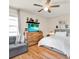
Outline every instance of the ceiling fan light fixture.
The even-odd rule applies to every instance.
[[[41,12],[43,10],[49,13],[51,13],[52,12],[51,9],[52,8],[56,7],[60,7],[60,5],[55,5],[51,3],[53,1],[49,0],[46,0],[43,5],[38,4],[34,4],[34,6],[43,7],[37,12]]]
[[[48,11],[48,7],[45,7],[44,10],[47,11]]]

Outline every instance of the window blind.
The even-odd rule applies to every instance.
[[[18,17],[9,16],[9,36],[18,36],[19,34],[18,21]]]

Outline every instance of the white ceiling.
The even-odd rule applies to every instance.
[[[12,7],[21,9],[26,10],[30,12],[38,14],[44,17],[52,17],[62,15],[69,14],[70,5],[69,2],[71,1],[67,0],[52,0],[51,3],[55,4],[59,4],[61,6],[57,8],[52,8],[52,13],[49,13],[45,11],[39,12],[41,13],[38,12],[36,12],[42,8],[35,6],[32,5],[36,3],[38,4],[42,4],[45,3],[43,2],[47,0],[11,0],[9,2],[9,6]]]

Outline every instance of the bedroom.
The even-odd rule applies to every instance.
[[[69,31],[70,27],[69,29],[70,21],[70,16],[69,12],[70,14],[69,7],[70,7],[69,0],[10,0],[9,3],[9,16],[10,20],[9,18],[10,24],[9,24],[10,29],[9,42],[9,57],[13,59],[68,59],[69,57],[69,49],[70,51],[69,46]],[[48,11],[44,6],[42,7],[34,5],[34,4],[45,5],[45,1],[46,2],[49,1],[51,2],[47,4],[48,7],[51,3],[54,7],[48,9],[52,12],[48,12]],[[37,23],[38,27],[33,28],[29,29],[27,28],[31,25],[28,24],[32,24],[33,22],[33,26],[35,23],[35,27]],[[37,12],[43,8],[45,9],[40,12]],[[58,6],[55,8],[54,4]],[[67,45],[65,48],[66,43]],[[52,48],[55,47],[56,49]],[[66,51],[67,49],[67,53]],[[10,21],[11,20],[13,21]],[[12,27],[14,28],[11,28]],[[53,46],[54,45],[56,46]],[[65,55],[67,56],[64,56]]]

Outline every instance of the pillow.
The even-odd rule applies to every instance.
[[[66,37],[66,32],[57,32],[56,31],[55,36]]]
[[[16,38],[16,36],[10,36],[9,39],[9,44],[15,44]]]

